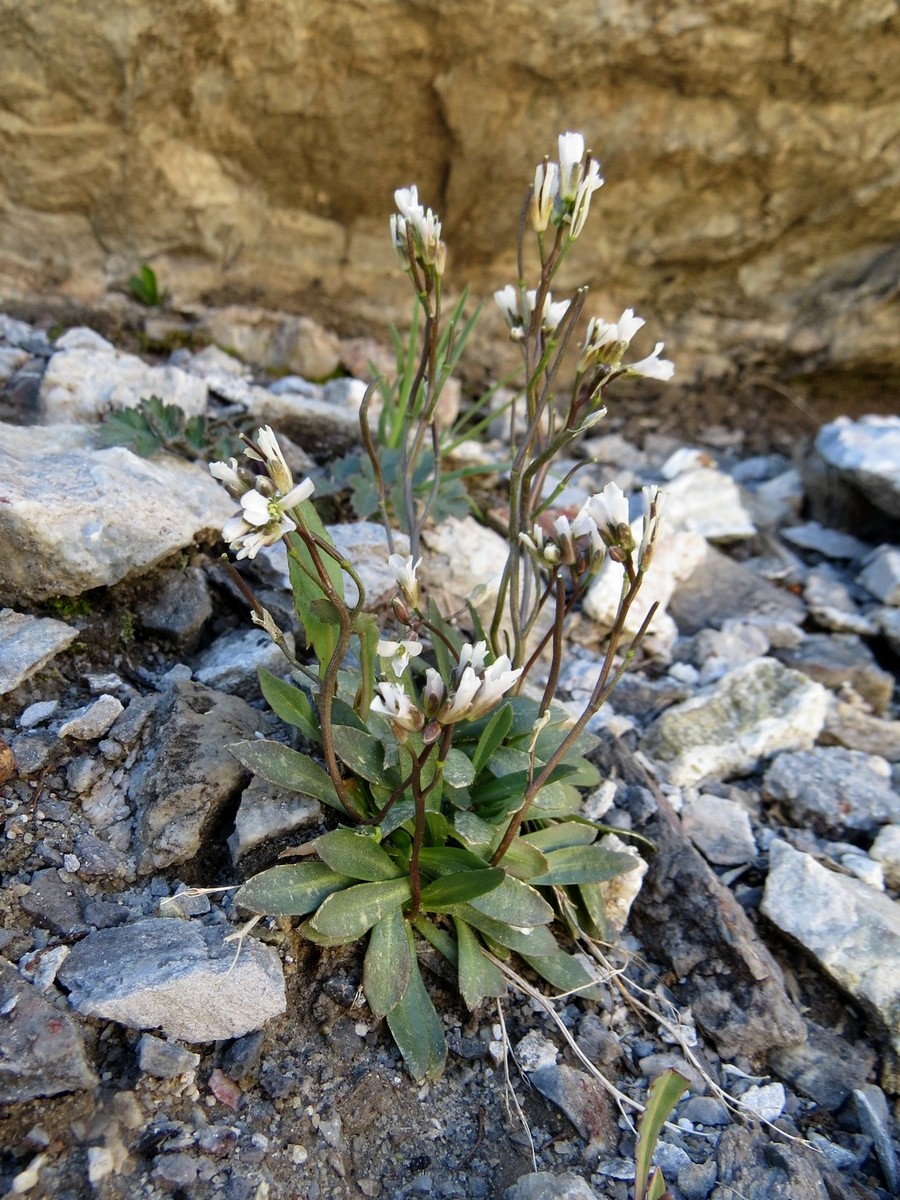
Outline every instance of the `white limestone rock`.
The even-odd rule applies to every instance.
[[[10,608],[2,608],[0,612],[0,696],[9,693],[38,671],[54,656],[69,646],[78,635],[78,630],[54,618],[40,618],[17,612]]]
[[[701,467],[680,474],[665,486],[665,518],[673,529],[694,532],[713,542],[728,542],[753,536],[756,531],[753,523],[741,500],[738,486],[731,477],[723,472],[707,467]]]
[[[895,1052],[900,1053],[900,904],[858,880],[828,870],[809,855],[796,850],[778,838],[770,846],[770,869],[760,910],[785,934],[799,942],[818,962],[831,978],[884,1025]]]
[[[874,596],[888,606],[900,607],[900,548],[888,545],[881,545],[867,560],[863,570],[857,580]]]
[[[164,454],[148,461],[121,447],[93,450],[87,430],[67,426],[31,427],[0,425],[0,476],[4,481],[0,511],[0,601],[18,596],[35,602],[59,595],[72,596],[92,588],[111,585],[132,574],[151,568],[173,552],[204,538],[218,539],[223,523],[234,513],[235,503],[204,468]]]
[[[43,424],[94,422],[112,409],[137,407],[140,400],[155,395],[165,402],[181,407],[188,417],[204,414],[206,408],[208,389],[204,380],[171,365],[151,366],[137,356],[117,351],[109,342],[88,330],[71,330],[58,340],[41,382],[39,397]]]
[[[681,815],[683,830],[708,861],[715,865],[729,866],[753,861],[757,853],[748,811],[738,802],[724,797],[700,793],[686,795]]]
[[[679,583],[689,578],[706,556],[706,541],[700,533],[680,530],[664,525],[650,567],[635,601],[632,605],[625,623],[625,638],[634,637],[655,601],[659,605],[649,630],[648,639],[655,648],[664,653],[670,649],[678,634],[675,623],[665,610],[668,602]],[[599,627],[599,636],[604,637],[613,626],[622,590],[623,566],[607,558],[585,596],[583,610]],[[636,539],[641,539],[642,521],[633,523]]]
[[[821,428],[816,440],[816,448],[824,460],[836,469],[877,507],[890,516],[900,517],[900,416],[885,416],[869,415],[855,421],[843,416]]]
[[[283,971],[276,950],[249,936],[240,945],[224,940],[230,929],[182,919],[150,918],[132,924],[94,931],[75,946],[59,973],[59,979],[69,991],[70,1005],[85,1015],[112,1020],[133,1029],[161,1029],[166,1036],[191,1043],[201,1043],[243,1036],[286,1010]]]
[[[887,885],[896,889],[900,889],[900,823],[883,826],[870,850],[870,856],[881,864],[884,874],[884,878]]]
[[[654,760],[669,783],[682,787],[744,774],[756,768],[761,759],[780,750],[810,748],[823,725],[828,705],[828,690],[801,673],[787,669],[775,659],[764,657],[728,673],[713,685],[665,711],[648,729],[641,743],[641,750]]]

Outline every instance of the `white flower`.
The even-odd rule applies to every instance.
[[[546,230],[553,212],[554,206],[559,194],[559,169],[557,164],[546,160],[536,167],[531,208],[532,223],[536,232],[541,233]]]
[[[438,670],[428,667],[426,671],[426,682],[422,690],[422,703],[425,713],[430,717],[434,717],[446,699],[447,688]]]
[[[617,484],[611,482],[605,486],[602,492],[591,496],[584,506],[582,511],[592,519],[605,545],[619,545],[624,531],[629,529],[629,506],[627,498]]]
[[[253,485],[241,475],[237,459],[231,456],[227,463],[223,461],[209,463],[209,470],[213,477],[222,482],[229,492],[237,498]]]
[[[421,730],[424,724],[424,715],[413,703],[411,698],[401,685],[385,681],[376,684],[376,689],[381,694],[372,700],[371,710],[387,716],[394,726],[411,731]]]
[[[545,299],[543,307],[541,325],[542,330],[546,332],[554,332],[570,306],[570,300],[553,302],[549,292]]]
[[[571,225],[569,235],[572,240],[578,237],[582,230],[588,215],[592,194],[603,185],[604,181],[599,171],[599,164],[594,160],[588,159],[586,172],[578,187],[571,213]]]
[[[474,671],[479,672],[483,670],[487,654],[487,643],[482,640],[473,645],[467,642],[461,647],[459,659],[456,670],[461,673],[470,665]]]
[[[249,446],[244,452],[246,457],[265,464],[267,473],[280,493],[285,494],[289,492],[293,485],[292,475],[272,429],[268,426],[258,429],[255,439],[261,454]]]
[[[508,326],[511,330],[522,327],[522,315],[520,310],[519,291],[511,284],[507,284],[504,288],[494,292],[494,297]]]
[[[642,571],[649,566],[662,523],[666,497],[665,493],[655,487],[645,486],[642,490],[644,501],[645,511],[642,536],[639,549],[639,564]]]
[[[389,556],[388,564],[395,577],[396,582],[408,604],[415,610],[419,609],[420,599],[420,593],[416,572],[422,561],[420,557],[414,565],[412,555],[404,557],[400,554],[396,553]]]
[[[438,719],[441,724],[450,724],[466,718],[482,682],[472,667],[468,666],[464,670],[457,684],[453,697],[445,702],[438,715]]]
[[[502,654],[491,665],[484,667],[487,648],[485,642],[477,642],[474,647],[468,644],[462,648],[457,673],[462,669],[452,696],[444,699],[437,715],[438,723],[446,725],[465,719],[473,720],[490,711],[506,691],[513,686],[524,668],[512,670],[509,658]],[[446,694],[445,684],[438,677],[431,695],[426,701],[423,693],[423,702],[427,708],[439,694],[437,682]]]
[[[633,309],[625,309],[617,323],[608,323],[598,318],[592,318],[589,323],[578,366],[578,370],[583,373],[595,360],[617,365],[636,332],[645,324],[644,319],[635,316]]]
[[[526,291],[524,298],[524,318],[521,309],[521,292],[509,283],[506,287],[494,293],[494,298],[499,307],[510,332],[511,339],[518,341],[523,340],[530,326],[537,300],[537,289]],[[566,300],[554,302],[549,291],[543,300],[540,325],[542,332],[550,333],[555,331],[570,306],[570,301]]]
[[[559,193],[564,201],[574,201],[581,181],[582,167],[582,160],[584,156],[584,137],[579,133],[568,132],[559,136],[558,142],[559,152]]]
[[[469,714],[471,720],[491,710],[505,693],[511,688],[522,673],[524,668],[511,669],[511,660],[505,654],[498,657],[484,672],[483,682]]]
[[[414,258],[424,265],[433,267],[437,274],[443,274],[447,248],[441,240],[441,222],[430,208],[426,210],[419,202],[417,189],[414,185],[408,188],[397,189],[393,195],[400,214],[391,217],[390,224],[393,244],[404,267],[410,267],[408,234],[412,234]]]
[[[645,358],[635,363],[627,364],[626,374],[661,381],[668,381],[673,377],[675,369],[674,363],[669,360],[660,359],[659,356],[665,345],[661,342],[656,344],[653,352]]]
[[[377,653],[379,657],[389,660],[391,668],[398,678],[402,675],[408,666],[411,658],[421,654],[422,646],[418,641],[410,639],[395,641],[381,639],[377,643]]]
[[[543,528],[535,522],[531,536],[524,533],[519,533],[519,539],[528,550],[538,558],[551,565],[559,562],[560,558],[559,549],[552,541],[545,539]]]

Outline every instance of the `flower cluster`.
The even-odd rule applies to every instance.
[[[441,728],[466,720],[474,720],[490,712],[521,675],[523,668],[513,669],[507,655],[500,655],[490,664],[486,666],[487,646],[483,640],[473,644],[467,643],[463,645],[449,686],[435,668],[427,668],[419,706],[402,684],[384,680],[375,686],[378,693],[371,705],[372,710],[387,716],[396,730],[419,731],[425,728],[427,741],[436,740]]]
[[[674,365],[671,361],[659,358],[665,343],[657,343],[653,352],[645,358],[636,362],[623,365],[621,360],[633,337],[645,323],[644,319],[635,316],[633,309],[625,309],[617,323],[609,323],[594,317],[589,323],[578,364],[578,373],[583,373],[596,366],[620,370],[628,375],[665,381],[670,380],[674,373]]]
[[[446,245],[441,239],[441,222],[430,208],[426,210],[418,201],[417,186],[397,189],[393,196],[399,212],[390,218],[391,235],[395,251],[405,270],[412,270],[413,263],[417,263],[439,276],[443,274],[446,261]]]
[[[255,443],[250,443],[244,453],[245,458],[264,463],[266,475],[256,475],[246,467],[239,465],[235,458],[210,464],[210,473],[226,486],[231,495],[240,500],[241,511],[227,521],[223,529],[223,537],[238,559],[255,557],[263,546],[274,544],[285,534],[298,528],[287,512],[309,498],[315,488],[308,478],[296,485],[272,428],[266,426],[257,431]]]
[[[552,534],[536,522],[531,534],[520,533],[520,541],[532,555],[544,565],[553,566],[561,564],[576,568],[579,572],[596,570],[607,552],[620,561],[636,549],[637,544],[629,518],[629,500],[615,483],[611,481],[602,491],[591,496],[571,521],[564,514],[554,520]],[[643,491],[645,508],[638,560],[641,571],[647,568],[659,530],[663,495],[655,488],[645,487]]]
[[[542,234],[551,223],[558,227],[568,225],[568,238],[573,241],[581,233],[588,215],[592,194],[604,183],[597,161],[592,159],[590,151],[585,155],[584,139],[581,134],[569,132],[558,136],[559,164],[546,159],[536,168],[531,205],[531,221],[536,232]]]
[[[510,332],[510,337],[514,340],[522,342],[530,330],[537,301],[537,290],[529,290],[522,293],[510,283],[506,287],[494,293],[494,298],[502,313]],[[540,329],[543,333],[554,333],[569,307],[571,301],[566,300],[554,302],[548,291],[541,306]]]

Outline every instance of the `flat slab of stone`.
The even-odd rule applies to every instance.
[[[17,612],[10,608],[0,609],[0,696],[9,693],[41,669],[52,658],[70,645],[78,635],[78,631],[63,622],[50,618],[39,618]]]
[[[209,927],[184,919],[151,918],[117,928],[94,931],[75,946],[56,978],[69,992],[72,1006],[86,1015],[108,1019],[135,1029],[161,1029],[167,1036],[193,1044],[243,1036],[284,1012],[286,1004],[283,974],[277,952],[251,936],[240,943],[224,941],[230,927]]]
[[[895,517],[900,517],[900,417],[870,415],[854,421],[847,417],[840,417],[821,428],[816,439],[816,449],[825,461],[837,470],[883,512]]]
[[[15,1103],[96,1086],[98,1080],[87,1059],[81,1033],[71,1016],[57,1008],[34,986],[22,978],[11,964],[0,961],[0,1103]]]
[[[770,846],[770,868],[760,911],[782,931],[800,943],[817,961],[825,972],[884,1026],[896,1053],[900,1053],[900,906],[880,892],[853,878],[833,872],[778,838]]]
[[[727,542],[752,537],[756,531],[753,521],[742,503],[738,486],[730,476],[707,466],[685,472],[666,484],[665,517],[674,528],[694,532],[713,542]]]
[[[822,728],[828,707],[828,690],[799,672],[787,669],[775,659],[764,657],[734,670],[689,699],[665,711],[648,729],[641,743],[641,750],[654,761],[671,784],[686,786],[741,775],[755,769],[761,759],[780,750],[809,748]]]
[[[763,789],[784,806],[794,824],[811,827],[821,833],[852,831],[873,834],[883,825],[900,822],[900,794],[892,786],[890,764],[881,757],[839,747],[815,747],[806,751],[780,753],[764,775]]]
[[[667,607],[682,636],[692,635],[707,627],[720,628],[729,619],[749,620],[762,625],[784,622],[800,625],[806,617],[806,606],[792,593],[778,588],[711,546],[707,546],[706,552],[691,574],[678,584]]]
[[[173,552],[204,538],[216,540],[225,521],[234,513],[235,504],[204,468],[165,454],[145,461],[123,448],[93,449],[88,431],[71,426],[27,427],[0,424],[0,588],[0,602],[18,597],[38,601],[57,595],[72,596],[92,588],[114,584],[129,575],[152,567]]]

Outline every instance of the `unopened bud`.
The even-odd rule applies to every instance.
[[[422,732],[422,739],[424,744],[428,745],[434,743],[440,736],[442,727],[438,721],[430,721],[424,728]]]
[[[410,621],[410,611],[406,603],[400,596],[393,596],[391,603],[394,614],[397,620],[404,625],[408,625]]]

